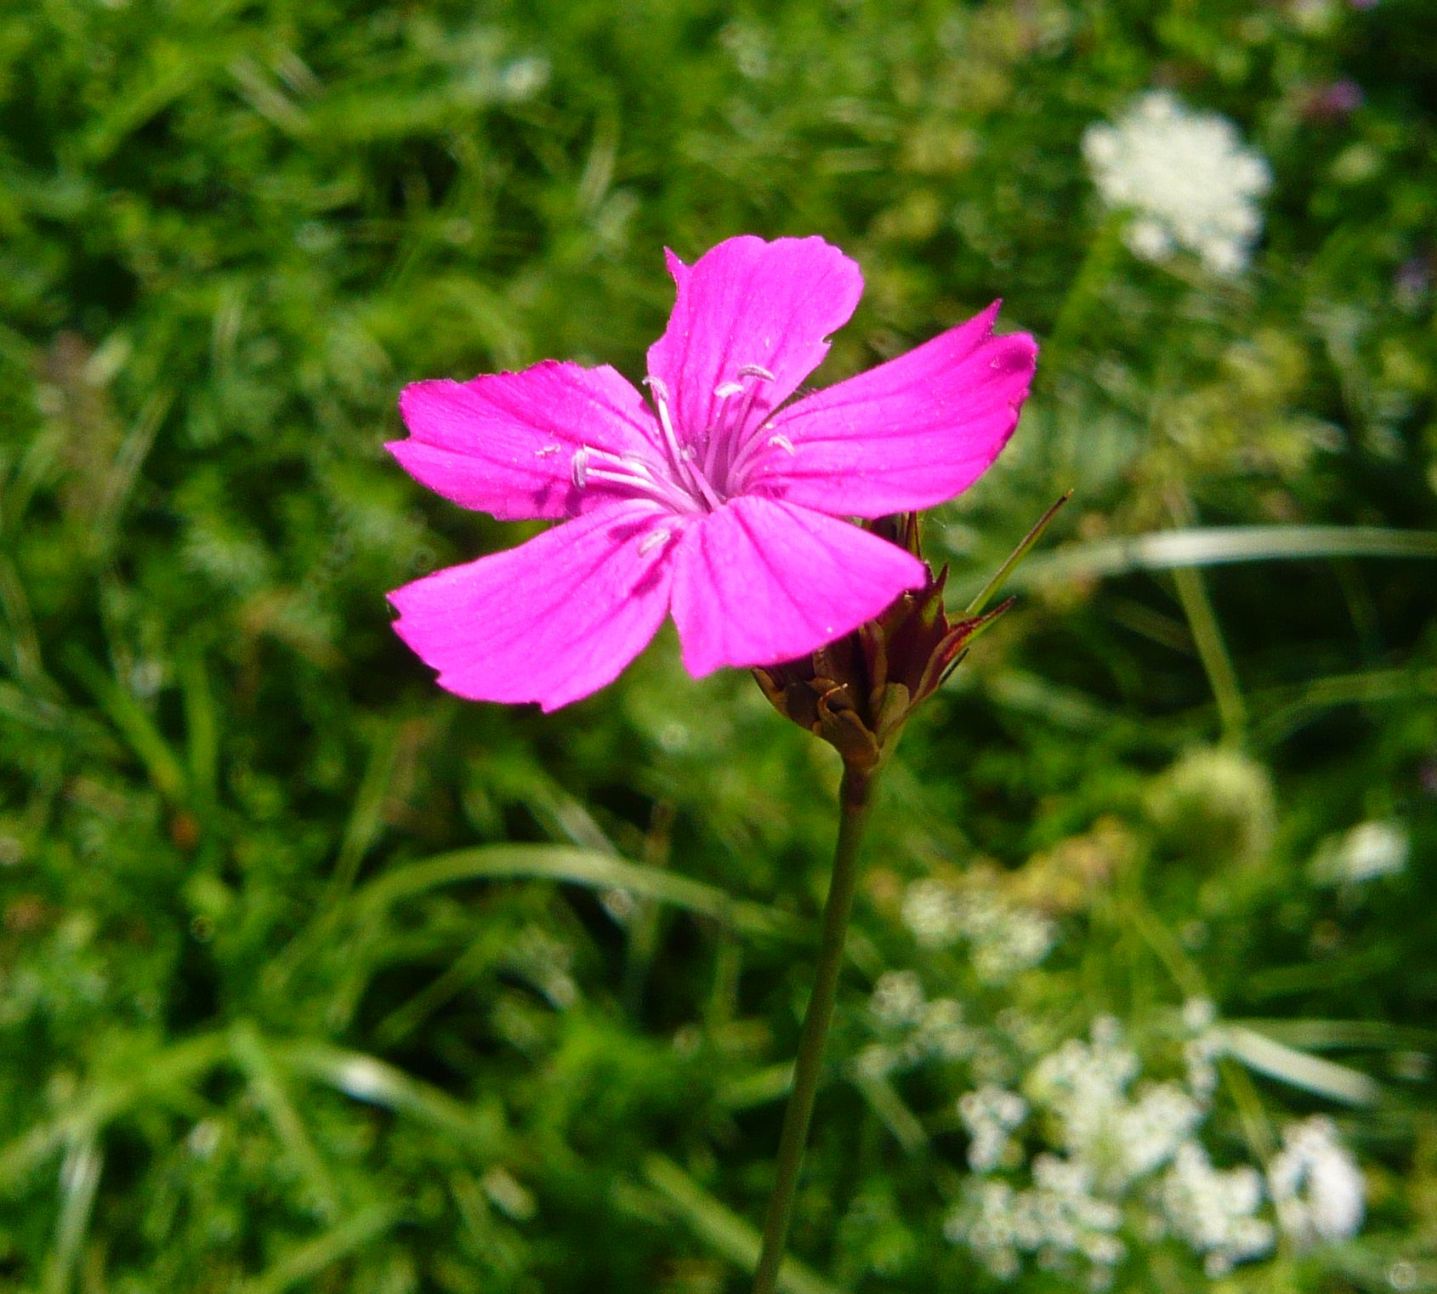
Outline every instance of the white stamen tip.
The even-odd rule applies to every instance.
[[[645,535],[639,544],[638,551],[641,556],[646,555],[654,549],[666,543],[671,538],[671,532],[663,528]]]
[[[656,377],[648,376],[643,379],[643,384],[648,386],[653,392],[657,401],[667,403],[669,399],[669,393],[665,381]]]
[[[722,401],[743,393],[743,388],[740,382],[725,382],[715,388],[714,395]]]
[[[790,456],[794,456],[796,452],[791,440],[785,435],[780,433],[772,436],[768,439],[768,444],[781,449]]]
[[[740,377],[756,377],[768,381],[775,381],[775,375],[766,368],[757,364],[744,364],[738,371]]]
[[[571,462],[571,478],[576,489],[583,490],[586,485],[590,450],[585,446],[576,451]]]

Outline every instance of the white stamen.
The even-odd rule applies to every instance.
[[[657,380],[651,380],[655,399],[656,410],[666,448],[675,467],[681,467],[683,460],[682,451],[669,409],[666,389],[662,383]]]
[[[711,508],[717,509],[722,503],[703,473],[695,468],[692,461],[694,455],[691,447],[684,446],[680,441],[673,423],[669,408],[667,386],[659,379],[651,376],[645,379],[654,395],[654,402],[666,449],[677,478],[692,495],[701,496]]]
[[[639,543],[638,550],[641,556],[647,555],[652,550],[666,543],[671,537],[671,532],[665,529],[649,532]]]
[[[742,454],[746,442],[740,440],[753,412],[760,390],[759,382],[774,382],[775,375],[761,364],[747,363],[737,369],[738,381],[725,382],[715,389],[715,395],[722,400],[716,425],[709,430],[704,461],[704,473],[712,480],[730,482],[733,478],[734,464]],[[742,394],[742,399],[729,403],[730,396]],[[746,384],[745,379],[759,379]]]
[[[571,475],[575,488],[583,490],[602,486],[622,497],[649,499],[674,512],[685,514],[701,511],[703,505],[686,483],[663,465],[640,453],[629,451],[619,453],[582,444],[574,453],[571,463]]]
[[[587,484],[603,483],[617,488],[633,497],[652,499],[675,511],[687,512],[696,510],[693,497],[666,475],[656,475],[648,466],[628,464],[597,451],[600,456],[599,462],[586,466],[585,479]]]
[[[767,444],[781,449],[790,456],[795,456],[796,452],[791,440],[785,434],[779,433],[769,437]]]

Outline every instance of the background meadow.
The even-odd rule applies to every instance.
[[[740,1291],[756,1245],[830,844],[836,759],[773,715],[744,675],[688,681],[669,634],[611,689],[553,717],[447,698],[391,634],[383,592],[426,570],[513,542],[517,534],[420,491],[382,452],[403,382],[572,357],[640,375],[672,300],[660,249],[691,257],[731,233],[824,234],[862,262],[869,290],[817,380],[831,381],[923,340],[1002,295],[1005,323],[1041,340],[1038,384],[1000,465],[927,528],[965,600],[1060,490],[1076,496],[1015,585],[1021,599],[911,727],[882,792],[794,1236],[794,1294],[929,1290],[1338,1291],[1437,1290],[1437,829],[1436,10],[1423,0],[1182,3],[841,0],[363,4],[334,0],[21,0],[0,10],[0,1289],[46,1293]],[[1252,183],[1228,244],[1175,246],[1135,211],[1187,176],[1201,198],[1227,181],[1169,137],[1116,206],[1096,184],[1118,123],[1154,88],[1179,121],[1220,113]]]

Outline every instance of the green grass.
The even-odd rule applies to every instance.
[[[669,634],[605,693],[555,716],[455,702],[391,635],[385,590],[520,536],[423,493],[383,453],[401,384],[562,358],[611,363],[636,379],[671,301],[660,249],[691,256],[731,233],[823,233],[862,262],[869,290],[818,379],[828,382],[924,339],[1001,295],[1006,327],[1033,330],[1044,349],[1025,421],[997,469],[929,525],[964,604],[1061,490],[1076,494],[1015,584],[1022,596],[910,729],[882,793],[794,1237],[793,1292],[985,1289],[997,1283],[943,1225],[973,1185],[956,1099],[989,1076],[1016,1085],[1038,1057],[1114,1015],[1156,1078],[1176,1074],[1183,1001],[1210,998],[1233,1034],[1203,1138],[1216,1163],[1266,1162],[1289,1120],[1329,1113],[1363,1168],[1369,1208],[1358,1238],[1237,1266],[1225,1290],[1437,1289],[1437,1146],[1431,1032],[1437,1001],[1437,562],[1433,200],[1437,29],[1426,4],[905,4],[799,0],[773,9],[671,1],[396,5],[26,0],[0,14],[0,1289],[54,1293],[740,1291],[755,1248],[831,837],[832,753],[775,719],[746,677],[687,680]],[[1254,267],[1232,281],[1133,260],[1099,206],[1078,152],[1082,131],[1155,83],[1233,119],[1276,174]],[[980,975],[977,943],[922,947],[899,916],[906,886],[932,875],[1053,922],[1053,951],[1005,979]],[[903,1051],[869,1011],[869,991],[890,970],[915,972],[929,998],[960,998],[979,1050],[865,1071],[858,1058]],[[1373,819],[1400,823],[1411,853],[1398,874],[1334,886],[1309,866],[1325,841]],[[1183,1243],[1143,1236],[1136,1198],[1118,1289],[1184,1292],[1208,1281]],[[1342,76],[1364,87],[1364,106],[1336,121],[1303,111],[1313,88]],[[1027,1262],[1016,1289],[1075,1287]],[[1052,1131],[1029,1128],[1025,1163]]]

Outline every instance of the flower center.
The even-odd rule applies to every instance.
[[[763,385],[774,381],[774,375],[762,366],[747,363],[738,369],[736,379],[721,383],[714,391],[718,409],[711,425],[696,435],[681,436],[673,421],[669,390],[658,377],[644,380],[651,392],[660,433],[659,453],[617,453],[584,445],[575,452],[570,466],[574,487],[582,491],[594,482],[632,497],[648,498],[682,514],[713,512],[731,498],[744,493],[746,474],[762,450],[772,446],[794,454],[792,443],[783,434],[771,435],[767,415],[754,416]]]

